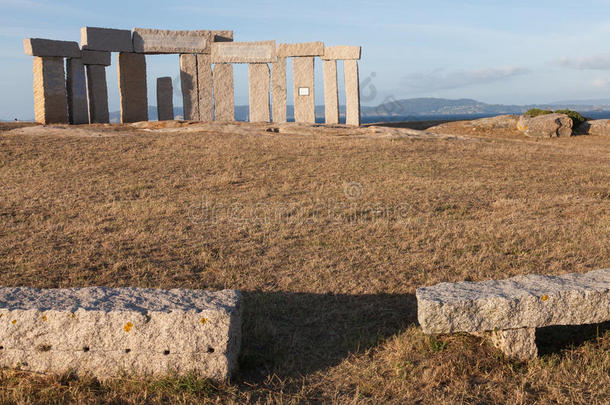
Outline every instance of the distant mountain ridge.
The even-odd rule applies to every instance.
[[[464,119],[507,114],[520,114],[532,108],[553,109],[572,109],[593,116],[606,115],[610,116],[610,99],[580,100],[567,100],[544,104],[518,105],[489,104],[471,99],[416,98],[392,100],[377,106],[361,106],[362,122],[369,122],[385,120],[404,120],[421,118],[432,119]],[[238,121],[248,121],[249,109],[247,105],[235,106],[235,116]],[[324,106],[316,106],[316,117],[318,122],[323,122],[324,116]],[[149,120],[157,120],[157,110],[155,106],[149,106]],[[110,112],[110,122],[120,122],[120,111]],[[288,120],[294,120],[294,107],[290,105],[287,109]],[[183,117],[182,107],[175,107],[175,117]],[[345,106],[340,106],[340,113],[343,117],[345,113]]]

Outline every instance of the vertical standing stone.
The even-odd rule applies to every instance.
[[[157,79],[157,105],[158,119],[159,121],[172,120],[174,119],[173,102],[173,89],[171,77],[162,77]]]
[[[66,82],[67,90],[68,112],[69,120],[70,124],[85,124],[89,123],[89,119],[87,97],[87,89],[85,72],[85,68],[81,58],[70,58],[66,60],[67,72],[67,77]]]
[[[346,95],[346,124],[349,125],[360,126],[360,100],[359,83],[358,60],[345,60],[344,63],[345,87]]]
[[[215,112],[215,121],[235,121],[234,104],[234,89],[233,66],[230,64],[214,64],[213,75],[214,98]]]
[[[89,115],[90,123],[109,123],[108,95],[106,75],[106,71],[105,66],[101,65],[86,65],[89,102]]]
[[[181,87],[183,99],[183,110],[184,120],[199,120],[199,101],[197,75],[197,56],[194,54],[180,54],[180,67]]]
[[[35,117],[36,121],[43,124],[56,123],[68,123],[67,102],[67,97],[63,57],[34,57],[33,62],[33,86],[35,110]]]
[[[337,64],[336,60],[323,60],[324,86],[325,114],[325,120],[326,124],[339,124],[339,108],[338,93],[337,70]]]
[[[118,72],[121,112],[121,123],[144,121],[148,121],[148,105],[146,75],[146,58],[144,54],[139,54],[127,52],[120,52],[118,58]]]
[[[272,116],[273,122],[279,123],[283,123],[287,121],[286,114],[287,116],[287,101],[286,58],[279,57],[277,62],[271,64],[272,75],[271,78]]]
[[[491,342],[508,357],[514,358],[521,361],[527,361],[536,358],[538,355],[538,351],[535,340],[536,330],[535,328],[521,328],[519,329],[491,331]]]
[[[213,121],[213,115],[214,111],[213,102],[212,73],[211,56],[206,54],[197,54],[197,79],[198,99],[199,121]]]
[[[270,99],[269,95],[270,81],[270,72],[268,64],[254,63],[248,65],[249,69],[249,117],[250,122],[270,122]]]
[[[294,108],[295,122],[311,123],[315,123],[315,110],[314,87],[314,57],[294,57],[293,62],[294,99]]]

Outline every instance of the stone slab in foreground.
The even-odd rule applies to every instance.
[[[0,366],[13,367],[44,373],[74,371],[80,374],[90,374],[99,378],[118,376],[122,373],[152,375],[193,372],[218,380],[226,379],[235,370],[241,343],[241,294],[234,290],[211,292],[200,290],[167,290],[93,287],[89,288],[61,289],[0,288]]]
[[[537,328],[555,325],[573,325],[599,323],[610,320],[610,269],[593,271],[585,274],[569,274],[561,276],[526,275],[498,281],[443,283],[434,286],[417,289],[418,311],[418,320],[425,333],[445,333],[490,331],[496,329]]]
[[[525,275],[498,281],[447,283],[442,283],[435,286],[417,289],[418,319],[424,333],[431,334],[466,332],[476,334],[489,334],[493,343],[509,356],[524,360],[538,356],[535,344],[535,332],[536,328],[558,325],[577,325],[601,323],[610,320],[610,269],[593,271],[585,274],[570,274],[559,276]]]

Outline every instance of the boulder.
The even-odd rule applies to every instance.
[[[518,125],[519,117],[516,115],[502,115],[500,116],[485,118],[474,120],[469,123],[470,126],[483,129],[505,129],[514,128]]]
[[[602,119],[604,120],[595,120],[587,121],[578,126],[575,131],[579,134],[584,135],[591,135],[610,136],[610,120]]]
[[[536,117],[529,117],[524,115],[520,117],[517,126],[519,130],[529,137],[547,138],[554,137],[563,137],[572,136],[572,132],[573,122],[571,118],[564,114],[554,114],[541,115]]]

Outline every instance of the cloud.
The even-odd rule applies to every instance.
[[[594,88],[601,90],[605,90],[609,88],[610,86],[610,82],[607,78],[599,77],[595,79],[591,83]]]
[[[470,70],[462,70],[448,71],[442,68],[426,73],[413,73],[408,75],[403,78],[402,82],[411,92],[423,92],[453,89],[477,85],[490,83],[503,80],[512,77],[526,74],[530,72],[529,69],[518,67],[497,67],[493,68],[489,68]]]
[[[599,54],[585,57],[577,58],[564,57],[558,61],[559,65],[564,67],[582,70],[610,70],[610,53],[602,53],[604,54]]]

